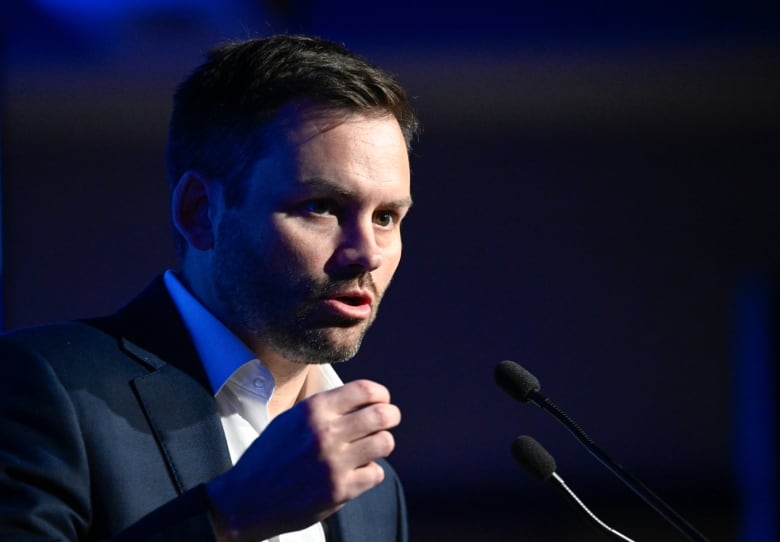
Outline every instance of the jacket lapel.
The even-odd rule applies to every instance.
[[[408,538],[406,519],[406,509],[402,490],[395,471],[386,461],[379,458],[378,462],[385,470],[385,479],[382,483],[346,504],[336,513],[329,517],[326,521],[329,542],[406,542]]]
[[[384,541],[383,536],[388,526],[384,525],[377,521],[377,517],[372,515],[370,511],[371,505],[367,502],[367,495],[366,494],[347,503],[337,512],[326,519],[328,542],[351,542]]]
[[[370,536],[364,531],[363,527],[362,515],[359,510],[355,510],[355,500],[325,520],[327,539],[328,542],[357,542],[371,540]],[[358,503],[357,508],[361,508]]]
[[[163,282],[159,276],[148,288],[115,315],[108,318],[93,320],[92,324],[116,336],[127,354],[135,358],[149,369],[148,373],[135,379],[132,384],[167,463],[171,477],[179,491],[184,491],[209,480],[229,469],[231,465],[229,453],[208,380],[187,330]]]
[[[213,397],[194,380],[171,365],[164,364],[157,370],[134,380],[133,384],[151,427],[167,461],[171,476],[179,491],[183,492],[226,471],[231,465],[222,427],[217,415]],[[178,407],[179,403],[187,406]]]

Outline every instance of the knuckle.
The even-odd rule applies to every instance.
[[[394,405],[384,404],[376,404],[372,410],[372,420],[376,428],[381,429],[387,429],[396,426],[400,421],[400,411]]]
[[[311,424],[311,430],[315,445],[320,454],[323,455],[330,451],[334,444],[335,434],[336,433],[332,425],[326,422],[320,422],[322,423]]]
[[[373,485],[377,485],[381,483],[384,479],[385,475],[384,470],[381,466],[376,463],[371,464],[373,480]]]
[[[372,420],[375,427],[380,428],[385,428],[391,425],[391,414],[388,408],[382,408],[386,405],[375,405],[372,409]]]
[[[355,388],[362,394],[367,395],[371,395],[375,387],[375,383],[364,379],[360,379],[362,380],[357,380],[353,383]]]
[[[354,496],[348,485],[334,478],[331,485],[331,501],[337,504],[341,504],[351,500]]]
[[[362,379],[354,382],[356,388],[361,395],[363,397],[367,400],[372,402],[386,400],[389,394],[386,388],[380,384],[369,380]]]
[[[328,404],[325,398],[317,396],[312,397],[297,404],[301,405],[305,405],[303,412],[308,425],[315,433],[327,432],[329,428],[329,423],[332,417],[328,409]]]
[[[383,431],[376,434],[377,440],[377,449],[379,457],[386,457],[391,454],[395,447],[395,440],[392,434],[388,431]]]

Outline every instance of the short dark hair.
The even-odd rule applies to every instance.
[[[294,102],[349,112],[394,116],[399,123],[408,148],[418,131],[418,122],[406,93],[394,77],[335,42],[306,36],[278,35],[270,37],[222,44],[209,51],[204,63],[195,69],[181,84],[175,93],[168,140],[168,176],[172,189],[187,170],[194,170],[225,183],[227,205],[237,205],[243,198],[243,184],[251,168],[263,153],[264,138],[259,135],[282,107]],[[181,256],[186,248],[177,233],[177,250]]]

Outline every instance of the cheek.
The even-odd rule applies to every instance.
[[[400,241],[396,247],[394,247],[386,252],[383,259],[383,265],[372,274],[377,285],[383,290],[389,285],[400,263],[402,253]]]
[[[310,273],[314,271],[322,271],[328,259],[333,251],[327,239],[320,236],[313,235],[304,229],[281,229],[277,231],[278,235],[274,253],[277,260],[288,264],[292,263],[297,269],[304,269]]]

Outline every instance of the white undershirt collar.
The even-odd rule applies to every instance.
[[[256,358],[253,352],[220,321],[199,302],[182,284],[173,271],[167,270],[164,275],[164,282],[189,331],[195,347],[200,357],[211,386],[213,394],[216,395],[233,373],[246,363]],[[268,370],[259,363],[267,377],[266,387],[273,387],[273,378]]]

